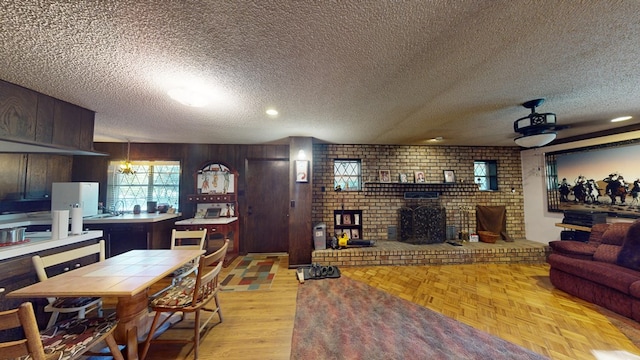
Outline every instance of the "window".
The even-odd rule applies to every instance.
[[[109,163],[107,189],[107,209],[118,211],[131,211],[135,205],[140,205],[142,211],[146,211],[147,201],[155,201],[159,204],[167,204],[177,209],[179,197],[180,165],[179,161],[131,161],[135,174],[121,174],[118,170],[120,166],[120,161],[113,161]]]
[[[334,189],[340,187],[340,189],[347,191],[356,191],[361,190],[361,160],[345,159],[336,159],[334,162]]]
[[[498,190],[497,173],[497,161],[493,160],[487,160],[483,161],[474,161],[474,175],[475,183],[479,185],[479,190],[491,191],[492,190]]]

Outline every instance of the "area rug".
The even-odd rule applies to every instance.
[[[632,319],[625,317],[605,308],[597,306],[597,307],[602,314],[607,317],[609,321],[623,333],[636,347],[640,348],[640,323]]]
[[[221,291],[239,291],[262,290],[270,289],[272,283],[277,271],[279,264],[279,256],[274,256],[251,255],[245,256],[240,260],[236,266],[225,278],[221,283]]]
[[[392,295],[363,283],[343,276],[342,278],[308,281],[299,285],[290,359],[484,359],[547,359],[529,350],[459,322],[433,311]]]

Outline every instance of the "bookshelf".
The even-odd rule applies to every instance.
[[[363,239],[362,228],[362,210],[334,210],[334,234],[337,238],[343,234],[341,233],[347,233],[350,239]]]

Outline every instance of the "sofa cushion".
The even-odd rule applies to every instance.
[[[640,221],[635,221],[629,228],[625,236],[623,245],[617,260],[617,264],[635,270],[640,270]]]
[[[624,240],[629,228],[632,223],[618,222],[620,223],[611,223],[602,235],[601,243],[605,244],[618,245],[623,245]]]
[[[631,285],[637,281],[640,281],[640,272],[614,264],[604,262],[571,258],[558,254],[551,253],[547,260],[551,267],[576,276],[617,290],[625,294],[629,294]]]
[[[609,226],[609,223],[601,223],[597,224],[592,225],[590,234],[588,242],[597,245],[601,242],[602,236]]]
[[[636,298],[640,298],[640,281],[636,281],[638,282],[634,282],[630,287],[630,295]]]
[[[606,244],[600,244],[597,248],[593,256],[593,260],[616,264],[620,252],[622,248],[622,246]]]
[[[596,251],[597,246],[592,244],[578,241],[564,240],[554,241],[549,242],[549,245],[552,249],[554,253],[562,254],[570,257],[590,260]]]

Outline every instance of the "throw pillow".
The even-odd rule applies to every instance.
[[[625,237],[628,232],[629,228],[632,224],[627,222],[620,222],[616,223],[610,223],[608,228],[603,234],[601,239],[601,243],[605,244],[618,245],[623,245]]]
[[[616,264],[622,247],[617,245],[601,244],[597,248],[593,256],[593,260],[598,261]]]
[[[617,262],[618,265],[636,270],[640,270],[640,221],[636,220],[629,228],[624,239],[623,245],[618,257]]]

